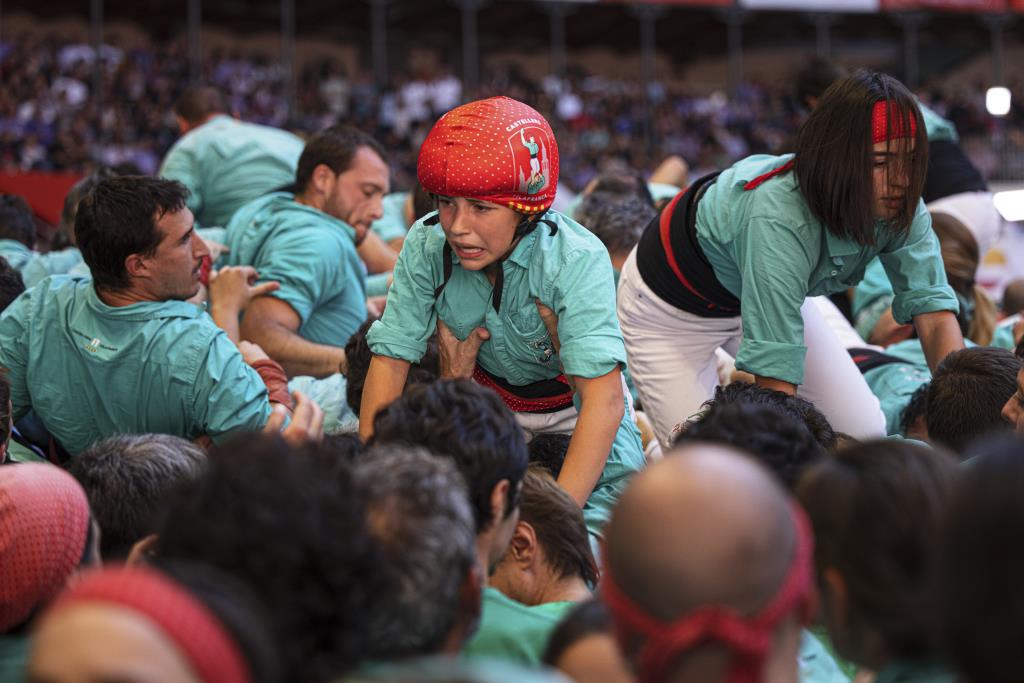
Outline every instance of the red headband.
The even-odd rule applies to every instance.
[[[872,140],[873,144],[901,138],[912,138],[916,136],[916,119],[912,112],[909,112],[905,119],[893,101],[881,100],[874,103],[872,118]]]
[[[129,608],[153,623],[171,639],[185,656],[200,679],[206,683],[248,683],[251,679],[248,665],[226,630],[209,609],[184,589],[165,576],[150,568],[138,566],[106,568],[88,574],[59,598],[47,614],[52,614],[73,605],[94,602],[108,603]]]
[[[775,628],[785,617],[799,609],[805,622],[810,618],[809,612],[813,573],[812,568],[813,539],[809,524],[802,510],[794,502],[790,507],[796,534],[796,546],[790,567],[776,595],[758,614],[746,618],[732,608],[712,605],[699,608],[669,623],[649,616],[619,589],[607,564],[604,571],[601,590],[603,599],[611,610],[616,633],[620,643],[626,643],[631,636],[639,636],[644,640],[638,658],[638,683],[658,683],[668,679],[670,668],[680,654],[704,642],[711,641],[723,643],[736,653],[728,683],[756,683],[759,679],[764,658],[770,650]]]
[[[443,196],[471,198],[493,202],[523,213],[536,214],[547,210],[554,200],[559,172],[559,155],[553,132],[544,117],[528,105],[507,97],[495,97],[465,104],[450,111],[437,121],[420,148],[417,171],[420,182],[429,193]]]

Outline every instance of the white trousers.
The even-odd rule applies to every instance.
[[[644,283],[637,268],[635,248],[622,269],[618,293],[618,314],[627,352],[629,367],[645,411],[663,448],[670,449],[673,430],[699,411],[703,402],[711,398],[718,382],[715,354],[718,347],[735,356],[742,334],[742,317],[706,318],[682,311],[661,299]],[[812,300],[807,300],[801,310],[804,322],[804,343],[808,350],[805,361],[804,384],[798,388],[798,395],[814,403],[827,417],[834,429],[859,439],[885,437],[885,420],[878,400],[872,393],[841,342],[830,328]]]

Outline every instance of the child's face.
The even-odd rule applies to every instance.
[[[464,198],[438,197],[439,220],[446,237],[459,259],[461,266],[467,270],[481,270],[504,257],[511,248],[516,228],[521,219],[521,215],[511,209],[486,201]]]
[[[895,141],[874,143],[872,151],[872,174],[874,201],[873,213],[876,218],[887,220],[894,218],[904,210],[909,183],[908,173],[911,166],[911,157],[914,152],[916,142],[912,139],[902,139]]]

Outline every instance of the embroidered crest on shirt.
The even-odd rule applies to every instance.
[[[529,125],[520,128],[508,138],[513,155],[517,191],[522,194],[529,195],[534,195],[545,189],[548,185],[550,174],[549,154],[544,142],[546,138],[546,134],[544,130],[538,127]]]

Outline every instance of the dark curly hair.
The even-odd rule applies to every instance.
[[[749,452],[776,474],[789,490],[794,487],[805,467],[824,457],[826,451],[802,422],[775,406],[741,402],[712,405],[698,418],[687,425],[674,442],[675,447],[692,442],[705,442],[729,444]]]
[[[825,415],[810,402],[802,398],[746,382],[737,381],[724,386],[716,387],[714,397],[702,405],[705,410],[720,404],[741,403],[771,406],[804,424],[825,450],[832,451],[837,447],[838,437]]]
[[[351,409],[358,417],[366,378],[373,355],[366,340],[367,331],[377,319],[371,318],[362,324],[349,339],[345,346],[347,368],[346,379],[346,401]],[[418,363],[411,364],[406,383],[407,387],[414,384],[434,382],[440,374],[438,350],[436,336],[431,336],[425,353]]]
[[[338,466],[338,457],[317,447],[289,448],[282,440],[253,434],[231,440],[211,452],[207,471],[198,480],[182,489],[169,505],[160,529],[158,553],[161,558],[205,563],[243,579],[264,601],[273,620],[272,627],[290,679],[317,682],[335,679],[359,664],[366,649],[362,626],[372,602],[369,598],[382,588],[377,572],[382,559],[366,525],[363,500],[348,468]]]
[[[466,481],[478,533],[492,524],[491,497],[493,489],[503,480],[508,480],[510,485],[506,515],[516,508],[519,483],[524,477],[528,463],[528,451],[523,432],[511,411],[494,392],[468,380],[454,380],[440,380],[428,385],[420,384],[407,388],[405,394],[378,412],[374,420],[373,444],[393,443],[397,442],[423,446],[440,455],[452,457]]]

